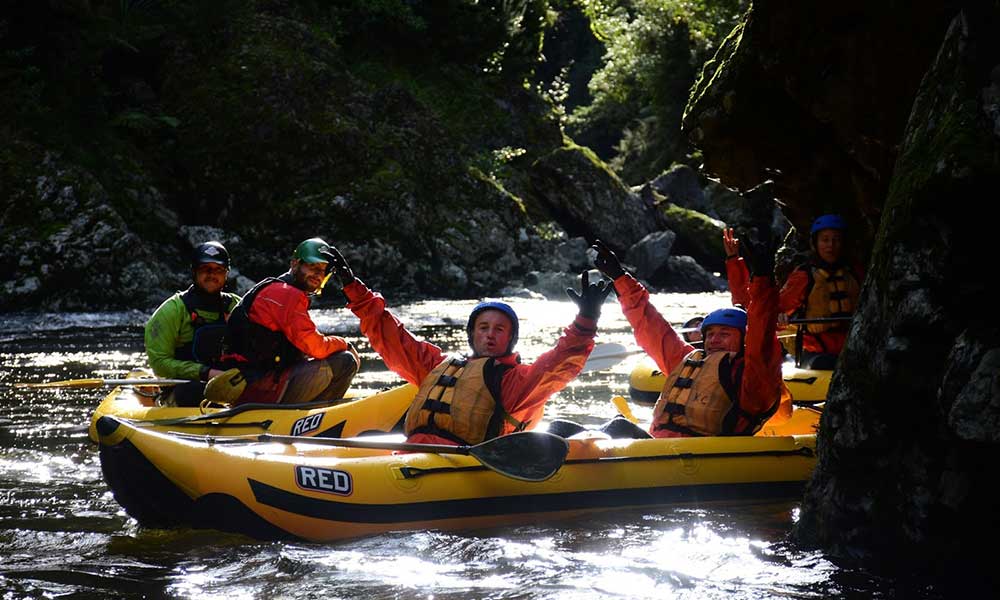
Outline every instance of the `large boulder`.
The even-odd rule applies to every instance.
[[[569,143],[538,159],[531,168],[532,197],[542,210],[562,225],[570,236],[604,240],[614,251],[624,255],[630,246],[648,234],[661,229],[662,222],[654,207],[641,202],[593,152],[586,148]]]
[[[981,264],[996,252],[989,229],[971,224],[968,212],[955,209],[955,199],[976,197],[1000,188],[1000,130],[997,126],[1000,53],[1000,8],[980,6],[962,11],[952,22],[934,61],[918,89],[889,186],[879,233],[859,309],[833,381],[821,423],[818,466],[808,489],[796,535],[802,541],[823,545],[835,555],[857,559],[869,567],[939,575],[955,586],[995,590],[998,577],[992,554],[983,550],[983,541],[1000,537],[1000,523],[995,503],[996,467],[1000,458],[1000,369],[1000,321],[996,319],[990,279]]]

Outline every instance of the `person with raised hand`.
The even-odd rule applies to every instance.
[[[799,327],[796,342],[799,366],[815,369],[833,369],[846,340],[851,316],[857,307],[865,269],[858,263],[847,258],[845,251],[846,221],[838,214],[825,214],[815,219],[810,230],[810,244],[811,252],[809,260],[792,271],[779,292],[778,315],[779,328],[787,327],[790,317],[811,320],[835,319],[827,322],[802,323]],[[746,303],[749,271],[744,260],[739,255],[739,239],[735,237],[731,228],[724,232],[723,239],[727,255],[726,266],[733,304],[737,305]]]
[[[581,275],[581,291],[569,289],[567,293],[579,312],[552,349],[542,354],[532,364],[523,364],[515,348],[518,339],[519,319],[513,308],[504,302],[492,301],[480,302],[472,310],[467,320],[466,331],[470,352],[461,356],[448,356],[436,344],[415,338],[387,308],[384,298],[361,282],[338,250],[332,248],[331,266],[349,301],[348,307],[359,317],[362,332],[390,369],[419,388],[405,418],[405,432],[409,442],[461,445],[474,445],[501,435],[532,429],[541,421],[547,400],[562,389],[580,373],[593,347],[601,306],[612,288],[605,282],[590,283],[587,271]]]
[[[725,263],[727,278],[733,305],[742,307],[748,304],[749,271],[744,260],[740,254],[739,238],[738,238],[733,227],[728,227],[723,230],[723,244],[726,254]]]
[[[209,400],[232,404],[253,402],[286,404],[335,400],[343,397],[361,364],[356,350],[342,337],[320,333],[308,313],[312,296],[320,293],[330,274],[331,246],[320,238],[310,238],[300,243],[293,252],[288,271],[280,276],[266,278],[252,288],[234,309],[227,325],[223,361],[229,369],[211,380],[206,388],[206,396]]]
[[[623,269],[615,253],[602,240],[596,240],[592,248],[596,251],[595,266],[613,281],[624,314],[632,327],[636,341],[667,375],[665,386],[654,408],[647,434],[656,437],[754,435],[770,418],[775,425],[791,416],[791,399],[784,392],[781,367],[782,351],[776,335],[777,295],[773,279],[775,240],[747,243],[751,273],[748,308],[728,307],[710,312],[701,324],[704,347],[701,351],[685,341],[651,303],[646,288]]]
[[[787,323],[790,316],[809,320],[829,318],[840,319],[830,322],[801,324],[799,328],[796,346],[801,348],[799,363],[803,367],[815,369],[833,369],[846,341],[852,315],[857,308],[865,269],[858,263],[847,259],[845,249],[846,222],[840,215],[828,214],[818,217],[812,224],[810,234],[811,257],[808,263],[800,266],[790,273],[780,293],[779,310],[779,324]]]
[[[149,364],[157,378],[186,379],[191,382],[165,388],[158,400],[163,405],[198,406],[202,399],[206,383],[212,377],[222,372],[218,369],[226,320],[240,299],[238,295],[223,291],[227,281],[231,263],[230,254],[219,241],[207,241],[194,248],[191,261],[192,284],[184,291],[175,293],[164,301],[146,322],[144,330],[144,344]]]

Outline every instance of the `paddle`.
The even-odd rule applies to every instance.
[[[583,367],[580,373],[606,369],[616,365],[629,356],[635,354],[644,352],[640,349],[630,349],[621,344],[615,343],[603,343],[596,344]]]
[[[804,318],[793,318],[788,321],[789,324],[804,324],[817,323],[837,322],[850,321],[854,318],[851,316],[842,316],[838,317],[826,317]]]
[[[544,432],[518,432],[491,439],[473,446],[454,446],[442,444],[431,444],[352,439],[291,436],[265,433],[250,437],[258,442],[297,443],[373,449],[381,449],[442,454],[472,455],[484,466],[502,475],[519,480],[533,482],[545,481],[553,476],[565,461],[569,446],[564,438]],[[248,439],[240,435],[239,439]]]
[[[64,388],[68,387],[89,388],[98,388],[104,386],[139,385],[157,385],[161,386],[176,385],[190,382],[185,379],[163,379],[147,378],[125,379],[111,379],[89,378],[85,379],[66,380],[37,383],[14,383],[13,388]]]
[[[621,415],[634,424],[638,424],[638,419],[634,416],[626,399],[622,396],[614,396],[611,400],[614,405]]]

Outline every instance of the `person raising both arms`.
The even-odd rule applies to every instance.
[[[782,377],[782,351],[776,335],[777,307],[777,291],[773,281],[774,243],[753,243],[752,252],[747,311],[737,307],[722,308],[709,313],[701,324],[704,348],[700,351],[684,340],[650,302],[649,294],[645,287],[624,270],[614,252],[599,239],[592,245],[597,254],[594,265],[606,276],[612,279],[623,312],[632,327],[636,341],[667,375],[666,383],[654,408],[648,435],[662,437],[753,435],[770,419],[773,426],[786,421],[791,415],[791,396],[785,393]]]
[[[240,404],[249,402],[289,404],[339,399],[343,397],[359,367],[360,362],[356,350],[341,337],[321,334],[308,313],[312,296],[320,293],[328,277],[331,247],[320,238],[310,238],[300,243],[293,252],[288,272],[276,277],[266,278],[254,286],[237,305],[228,321],[222,359],[228,370],[210,381],[205,391],[209,400],[230,404]]]
[[[207,241],[194,248],[191,263],[192,283],[185,291],[176,293],[165,300],[147,321],[144,330],[144,344],[149,364],[156,376],[166,378],[187,379],[191,382],[164,389],[159,399],[160,404],[182,406],[198,406],[203,398],[206,381],[222,372],[218,368],[226,320],[240,299],[238,295],[222,291],[226,284],[230,267],[230,254],[219,241]]]
[[[447,356],[439,346],[415,338],[387,308],[384,298],[357,279],[343,256],[333,248],[332,266],[349,301],[348,307],[360,318],[361,330],[390,369],[419,388],[405,418],[405,432],[409,442],[446,444],[473,445],[498,436],[534,428],[542,418],[546,401],[579,374],[594,345],[594,338],[602,304],[612,287],[604,282],[590,284],[586,272],[581,277],[581,293],[566,290],[580,310],[554,346],[530,364],[523,364],[514,349],[518,340],[519,319],[512,307],[502,302],[483,302],[475,305],[468,318],[466,331],[471,353],[463,356]]]

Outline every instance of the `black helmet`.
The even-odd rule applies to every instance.
[[[197,269],[199,265],[207,263],[213,263],[223,265],[226,269],[230,269],[230,257],[228,252],[224,246],[218,241],[208,241],[197,246],[194,250],[192,256],[191,265],[192,269]]]

